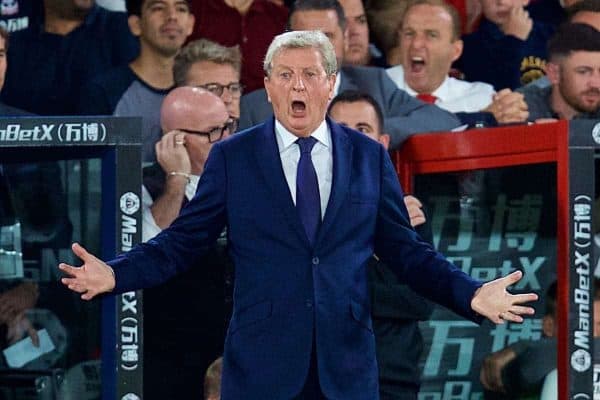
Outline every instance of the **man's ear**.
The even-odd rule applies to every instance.
[[[138,37],[142,35],[141,34],[140,17],[136,15],[130,15],[128,18],[128,23],[130,30],[134,36]]]
[[[192,33],[194,28],[195,22],[195,17],[190,11],[190,17],[188,29],[186,33],[186,37],[189,37]]]
[[[452,60],[453,62],[457,60],[461,55],[463,50],[464,44],[462,40],[458,39],[452,43],[453,49],[453,56]]]
[[[560,67],[558,64],[551,62],[547,62],[545,67],[545,71],[546,75],[551,83],[552,85],[557,84],[560,80]]]
[[[384,133],[379,136],[379,141],[383,146],[386,150],[389,150],[390,141],[391,139],[389,134]]]
[[[329,100],[332,100],[335,96],[334,90],[335,88],[335,83],[337,78],[337,74],[332,74],[327,78],[330,85],[329,96]]]
[[[271,98],[269,94],[269,87],[270,81],[268,76],[265,76],[263,81],[264,83],[264,87],[267,95],[267,99],[270,104],[271,102]]]

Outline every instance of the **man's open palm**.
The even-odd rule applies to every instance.
[[[522,277],[522,271],[516,271],[506,276],[486,283],[478,289],[471,302],[473,310],[497,324],[501,324],[505,321],[517,322],[519,323],[523,321],[522,315],[532,315],[536,311],[531,307],[523,306],[522,304],[537,300],[538,296],[532,293],[513,295],[507,291],[507,287],[519,281]]]
[[[72,244],[72,251],[85,263],[80,267],[76,267],[63,263],[59,264],[59,268],[69,277],[62,278],[61,282],[70,289],[81,294],[81,299],[88,300],[99,294],[113,290],[115,286],[115,280],[113,271],[108,265],[87,251],[77,243]]]

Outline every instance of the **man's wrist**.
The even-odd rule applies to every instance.
[[[113,280],[114,284],[113,287],[108,290],[109,292],[113,291],[116,286],[116,278],[114,270],[110,265],[106,264],[105,264],[109,270],[112,275]]]
[[[178,171],[169,171],[167,175],[169,178],[174,177],[182,177],[186,179],[188,184],[189,183],[191,182],[191,174],[189,173]]]

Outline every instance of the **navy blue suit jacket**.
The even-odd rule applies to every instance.
[[[478,320],[469,302],[480,284],[466,275],[419,238],[410,225],[397,177],[388,154],[381,145],[362,134],[327,120],[331,131],[333,154],[333,179],[330,199],[314,247],[310,246],[284,177],[272,120],[214,144],[195,196],[172,225],[152,240],[135,248],[110,263],[116,273],[116,293],[154,285],[193,264],[213,243],[226,224],[228,229],[229,247],[235,266],[234,311],[226,338],[222,384],[222,399],[290,399],[300,391],[306,379],[314,337],[321,389],[331,399],[378,399],[377,369],[374,338],[370,313],[366,265],[374,252],[416,291],[470,319]]]

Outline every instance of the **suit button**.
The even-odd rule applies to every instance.
[[[305,304],[307,308],[311,309],[313,307],[313,303],[312,300],[306,300]]]
[[[313,265],[318,265],[320,261],[318,257],[313,257],[312,262]]]

